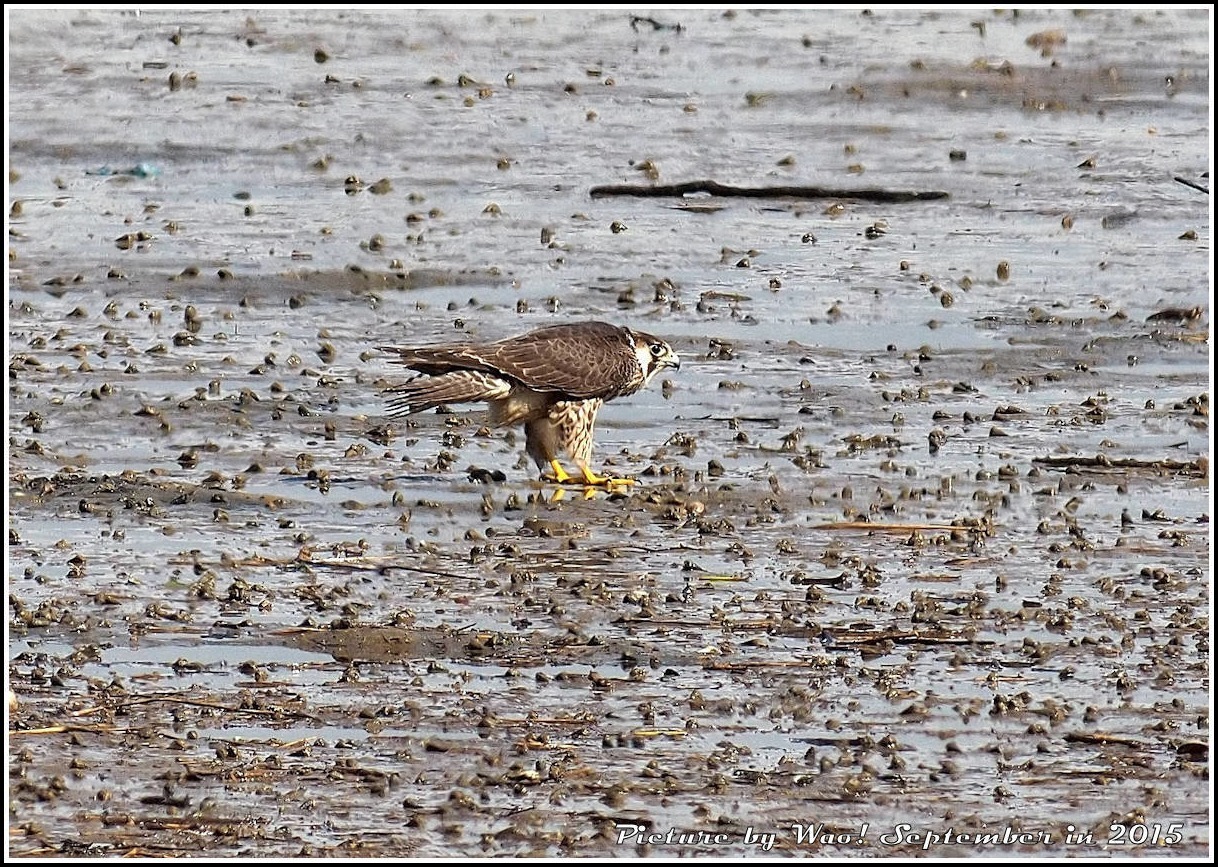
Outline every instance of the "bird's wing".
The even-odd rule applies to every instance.
[[[635,361],[621,329],[606,323],[589,322],[551,326],[489,344],[456,344],[426,347],[379,347],[397,357],[390,360],[428,375],[436,376],[459,370],[469,370],[503,375],[535,391],[549,392],[582,399],[599,397],[607,399],[617,395],[630,372],[628,365]]]
[[[634,362],[634,356],[621,329],[604,323],[576,323],[545,328],[479,348],[479,354],[498,371],[534,390],[558,393],[578,399],[615,397],[630,374],[628,365]]]

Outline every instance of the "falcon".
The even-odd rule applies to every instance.
[[[524,423],[527,451],[544,475],[548,467],[555,482],[608,486],[634,483],[630,480],[597,475],[590,467],[594,426],[598,411],[606,401],[640,391],[664,368],[680,369],[680,358],[664,340],[636,330],[603,322],[587,321],[545,327],[491,343],[459,343],[405,347],[383,346],[378,349],[396,356],[389,360],[418,372],[416,376],[388,389],[390,417],[400,417],[451,403],[487,401],[491,424],[502,426]],[[578,477],[567,471],[557,457],[561,448],[578,469]]]

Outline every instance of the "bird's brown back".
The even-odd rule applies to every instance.
[[[641,383],[641,374],[627,330],[602,322],[579,322],[546,327],[518,336],[486,344],[465,343],[423,347],[381,347],[399,356],[392,361],[429,375],[438,375],[456,370],[474,370],[499,374],[534,390],[560,394],[579,399],[596,398],[608,399],[633,392]]]

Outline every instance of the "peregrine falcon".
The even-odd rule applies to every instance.
[[[544,327],[521,335],[489,343],[456,343],[418,347],[378,347],[397,356],[389,360],[418,372],[417,376],[389,389],[390,417],[415,413],[444,404],[478,401],[489,402],[491,424],[502,426],[524,422],[526,433],[526,450],[543,473],[549,468],[556,482],[581,481],[562,466],[557,457],[560,446],[576,466],[584,485],[631,484],[633,480],[598,476],[590,467],[593,430],[598,411],[604,402],[639,391],[663,368],[680,368],[680,358],[666,342],[650,334],[602,322],[588,321]]]

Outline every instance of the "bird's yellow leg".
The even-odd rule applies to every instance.
[[[551,459],[550,464],[554,474],[554,480],[560,484],[566,483],[574,480],[574,477],[569,474],[557,459]]]

